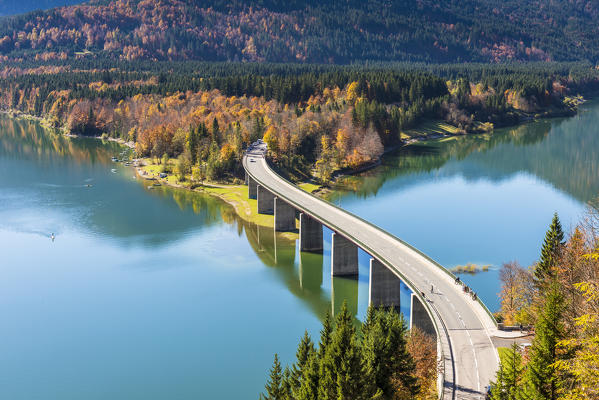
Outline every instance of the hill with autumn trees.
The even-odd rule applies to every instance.
[[[106,61],[73,60],[66,59],[14,63],[6,62],[0,72],[0,110],[41,117],[49,125],[76,134],[96,136],[105,135],[133,142],[138,156],[160,158],[165,156],[180,158],[187,171],[202,169],[202,175],[212,180],[233,180],[242,176],[240,160],[247,145],[261,137],[268,143],[271,158],[289,174],[300,179],[317,178],[326,184],[335,170],[356,168],[378,161],[384,150],[413,137],[409,130],[428,120],[444,120],[454,134],[476,133],[544,116],[573,115],[576,106],[573,95],[599,93],[599,71],[587,63],[545,63],[514,65],[459,64],[448,65],[399,64],[375,66],[351,66],[182,62]]]
[[[200,170],[209,180],[233,180],[242,176],[240,160],[247,145],[260,137],[269,143],[270,157],[292,177],[303,179],[315,177],[326,184],[335,170],[356,169],[378,161],[384,151],[414,138],[412,130],[424,121],[442,121],[452,134],[483,132],[536,117],[573,115],[578,96],[599,93],[597,2],[498,0],[460,1],[338,0],[231,0],[93,0],[86,3],[0,19],[0,110],[43,118],[48,125],[76,134],[95,136],[105,135],[133,142],[139,157],[179,157],[188,172]],[[456,61],[452,63],[433,63],[429,61]]]
[[[317,63],[347,63],[367,60],[444,62],[469,61],[492,62],[515,60],[534,61],[586,60],[596,63],[599,59],[599,2],[592,0],[583,1],[561,0],[373,0],[369,1],[353,0],[203,0],[93,0],[85,4],[32,13],[2,20],[0,24],[0,55],[13,59],[65,57],[105,57],[130,60],[140,59]]]

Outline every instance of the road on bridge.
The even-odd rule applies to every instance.
[[[470,296],[464,293],[460,285],[456,285],[453,277],[428,258],[390,234],[350,213],[339,208],[304,191],[282,178],[270,168],[264,156],[267,147],[263,142],[249,148],[243,161],[247,173],[259,184],[330,228],[351,240],[372,256],[389,267],[404,280],[413,291],[424,293],[429,310],[437,327],[439,343],[443,356],[443,399],[484,399],[487,387],[498,369],[498,356],[491,339],[497,331],[493,320],[481,304]]]

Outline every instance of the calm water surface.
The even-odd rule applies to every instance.
[[[34,123],[1,118],[0,123],[0,305],[0,399],[235,399],[258,398],[274,353],[278,351],[285,363],[292,361],[298,340],[306,328],[317,336],[321,318],[331,307],[331,282],[323,283],[323,255],[308,255],[304,261],[304,276],[300,285],[299,259],[294,242],[275,240],[272,230],[246,226],[234,217],[232,209],[213,198],[165,189],[150,190],[132,178],[134,172],[109,160],[123,149],[114,144],[82,139],[68,139],[44,132]],[[336,286],[336,297],[341,299],[348,288]]]
[[[357,318],[364,316],[368,295],[368,254],[360,253],[360,280],[330,279],[330,235],[325,232],[325,254],[299,254],[296,242],[273,234],[272,229],[255,227],[238,219],[230,207],[211,197],[164,188],[151,189],[133,178],[133,170],[109,161],[123,150],[117,144],[83,139],[68,139],[43,131],[36,123],[0,118],[0,313],[3,317],[0,332],[0,399],[235,399],[256,398],[262,388],[274,352],[278,352],[284,363],[292,362],[297,342],[306,328],[317,339],[321,319],[327,311],[338,310],[344,300]],[[514,258],[526,265],[534,260],[553,211],[558,211],[566,228],[577,222],[586,202],[598,194],[599,104],[588,104],[576,118],[533,123],[487,137],[469,137],[438,143],[418,144],[385,159],[384,166],[342,183],[353,191],[339,191],[332,200],[391,231],[449,267],[470,262],[496,266]],[[496,309],[497,271],[466,277],[492,309]]]
[[[408,242],[449,268],[470,263],[492,266],[489,272],[462,276],[477,292],[493,312],[500,306],[497,296],[499,291],[498,268],[506,261],[517,260],[523,265],[530,265],[538,259],[541,244],[554,212],[558,212],[565,230],[573,229],[583,216],[586,203],[599,195],[599,101],[585,104],[575,118],[540,121],[498,131],[491,135],[479,135],[415,144],[385,158],[382,166],[361,175],[344,179],[340,185],[341,191],[332,196],[332,201],[382,227]]]

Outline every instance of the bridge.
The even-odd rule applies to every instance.
[[[303,252],[318,252],[323,250],[323,225],[333,231],[331,241],[331,275],[336,276],[358,276],[358,247],[370,255],[369,303],[378,306],[399,306],[400,296],[400,282],[404,282],[412,290],[410,320],[410,327],[416,326],[436,338],[440,371],[438,377],[439,399],[484,399],[489,384],[498,368],[498,356],[491,338],[497,332],[495,320],[481,301],[466,294],[451,273],[428,257],[391,234],[358,217],[299,188],[281,177],[270,168],[265,157],[267,149],[265,143],[257,143],[249,148],[243,159],[249,198],[257,199],[258,213],[274,215],[274,231],[295,231],[299,220],[299,249]]]

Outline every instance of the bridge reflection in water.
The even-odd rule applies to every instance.
[[[236,222],[242,226],[250,246],[265,265],[272,268],[279,280],[284,283],[290,292],[303,301],[310,310],[321,319],[328,312],[334,315],[338,312],[345,301],[350,312],[357,319],[361,319],[365,316],[368,304],[369,261],[371,257],[366,252],[359,250],[359,276],[349,276],[331,277],[331,263],[330,258],[331,241],[326,239],[331,237],[332,231],[323,226],[323,252],[299,252],[299,243],[294,234],[275,232],[273,228],[251,224],[240,219]],[[406,285],[402,284],[401,302],[397,310],[403,313],[408,322],[410,317],[409,311],[411,291]]]

